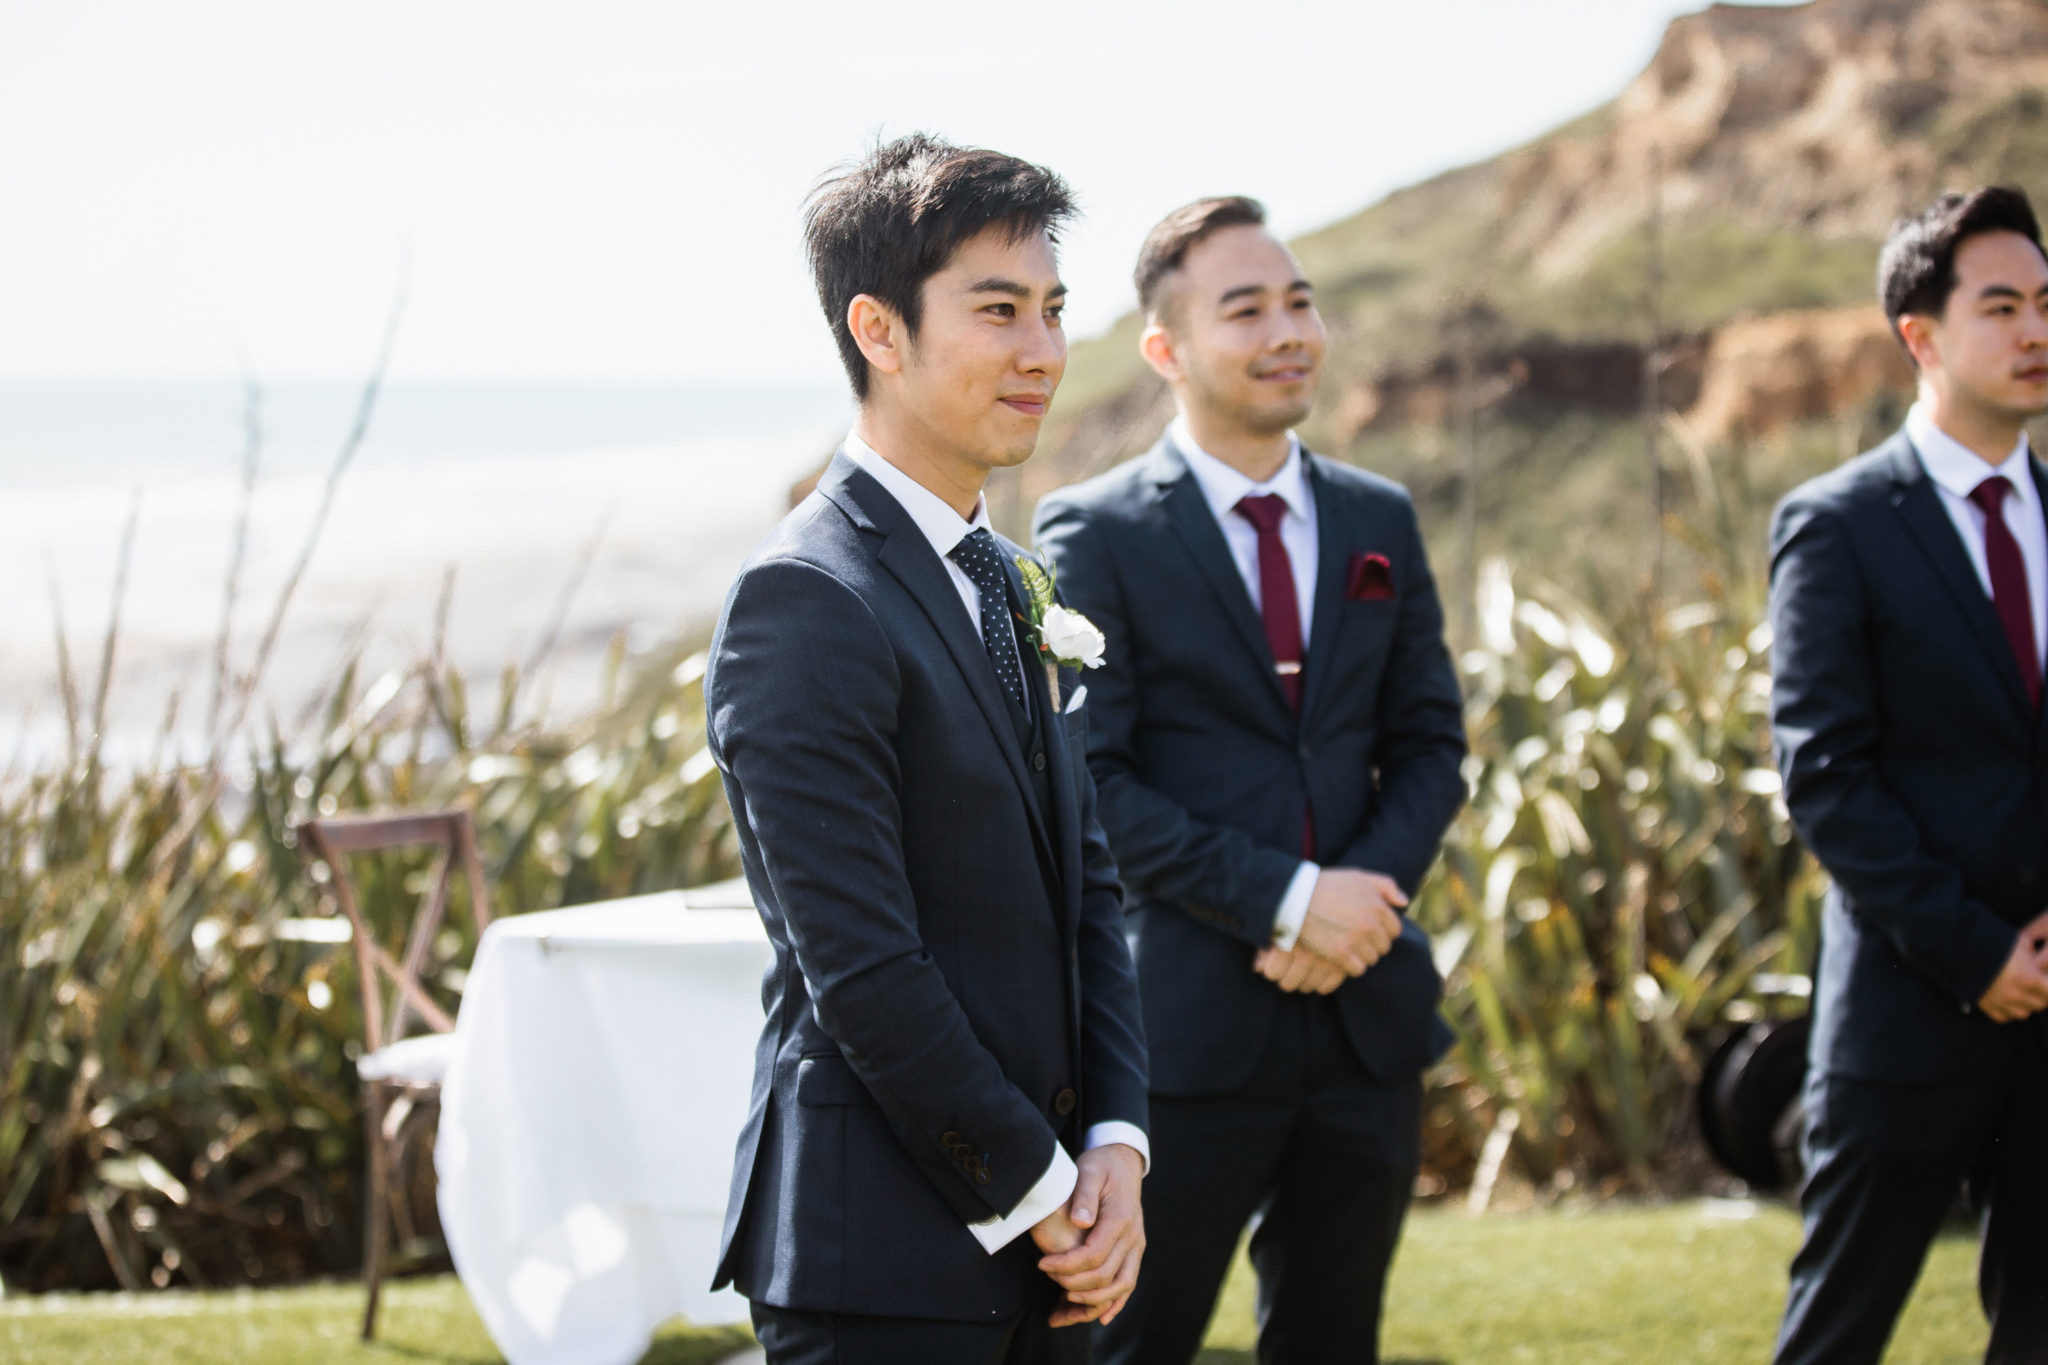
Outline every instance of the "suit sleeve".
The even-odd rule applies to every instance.
[[[1128,615],[1108,544],[1110,529],[1092,523],[1085,509],[1055,494],[1040,504],[1034,535],[1056,565],[1061,591],[1104,632],[1107,642],[1104,666],[1088,671],[1090,729],[1088,750],[1100,819],[1128,888],[1258,948],[1271,943],[1275,913],[1302,861],[1298,857],[1257,843],[1245,833],[1199,821],[1182,806],[1144,783],[1139,775],[1135,739],[1139,708]]]
[[[1075,764],[1082,840],[1082,901],[1077,946],[1081,993],[1082,1070],[1087,1104],[1085,1119],[1089,1127],[1110,1122],[1128,1123],[1149,1134],[1149,1074],[1137,979],[1124,932],[1123,887],[1118,868],[1099,818],[1097,789],[1087,763]],[[1081,715],[1068,723],[1087,725],[1096,702],[1092,688]]]
[[[1333,861],[1338,864],[1390,875],[1411,897],[1434,862],[1446,829],[1467,796],[1461,765],[1467,751],[1460,689],[1444,639],[1444,616],[1412,504],[1402,501],[1409,544],[1406,572],[1400,575],[1399,613],[1382,678],[1372,780],[1379,786],[1373,816],[1362,834]]]
[[[1772,717],[1787,803],[1800,836],[1845,893],[1854,913],[1886,936],[1903,958],[1967,1008],[1974,1005],[2004,966],[2017,932],[1966,893],[1962,875],[1925,852],[1915,821],[1887,791],[1875,760],[1881,723],[1863,577],[1845,528],[1835,511],[1812,501],[1794,500],[1782,505],[1773,521],[1770,614],[1774,635]]]
[[[810,994],[809,1007],[883,1111],[900,1143],[963,1221],[973,1223],[1010,1212],[1054,1162],[1055,1135],[1034,1104],[1009,1081],[980,1041],[921,938],[903,858],[896,724],[901,685],[891,645],[861,597],[819,567],[776,559],[750,568],[737,586],[711,660],[707,700],[711,745],[725,775],[735,814],[752,829],[761,865]],[[990,1182],[979,1184],[950,1159],[940,1139],[950,1134],[984,1152]]]

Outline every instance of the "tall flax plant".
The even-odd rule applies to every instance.
[[[1457,1044],[1432,1084],[1432,1120],[1490,1184],[1505,1159],[1538,1185],[1649,1189],[1667,1185],[1686,1150],[1691,1095],[1708,1049],[1733,1021],[1787,1008],[1785,996],[1759,986],[1809,969],[1823,876],[1796,844],[1773,763],[1768,723],[1769,643],[1752,523],[1729,507],[1705,459],[1694,458],[1695,506],[1673,529],[1698,560],[1698,596],[1676,605],[1650,600],[1607,621],[1560,591],[1491,563],[1481,580],[1478,644],[1465,654],[1472,799],[1448,837],[1443,868],[1421,895],[1415,912],[1436,937]]]
[[[0,1280],[32,1288],[267,1282],[356,1266],[362,1151],[354,1056],[363,1031],[347,928],[315,886],[294,843],[294,826],[314,813],[465,804],[473,809],[495,911],[502,914],[718,880],[738,870],[729,821],[704,742],[700,654],[627,669],[615,643],[598,707],[576,724],[546,724],[522,698],[547,680],[548,649],[502,675],[494,708],[474,713],[468,684],[437,645],[420,664],[363,683],[356,660],[341,665],[323,703],[295,730],[251,719],[259,684],[338,487],[368,428],[402,308],[395,303],[384,344],[305,540],[243,670],[231,667],[231,636],[261,439],[259,394],[250,384],[242,510],[227,580],[202,762],[178,761],[174,703],[156,758],[119,769],[103,764],[100,745],[135,517],[122,543],[115,600],[90,703],[78,693],[59,612],[57,644],[68,745],[60,761],[0,775]],[[416,902],[425,860],[388,857],[355,865],[373,932],[390,945]],[[441,936],[431,988],[453,1010],[474,945],[474,919],[458,914]],[[587,551],[546,632],[551,647]]]
[[[474,808],[495,910],[505,913],[698,883],[734,874],[737,862],[702,734],[701,654],[620,684],[620,652],[614,648],[605,705],[575,726],[512,722],[519,674],[509,671],[494,715],[472,715],[461,674],[428,664],[362,684],[347,666],[309,733],[289,738],[275,728],[251,742],[237,778],[193,819],[206,774],[168,762],[85,785],[78,770],[41,773],[0,785],[0,1266],[10,1284],[34,1287],[262,1282],[353,1269],[359,1251],[360,1109],[352,1061],[362,1029],[352,953],[293,844],[292,826],[316,812],[464,803]],[[415,901],[425,861],[395,858],[358,863],[366,910],[388,942]],[[473,922],[458,913],[439,946],[447,964],[469,961]],[[432,985],[453,1006],[462,976],[451,964]],[[165,859],[165,840],[190,826],[186,847]]]

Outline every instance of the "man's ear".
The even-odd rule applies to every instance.
[[[1168,383],[1180,382],[1183,373],[1171,334],[1157,320],[1148,323],[1139,340],[1140,356]]]
[[[1939,322],[1927,315],[1908,313],[1901,316],[1896,325],[1901,338],[1921,373],[1940,368],[1939,357],[1934,347],[1933,336]]]
[[[847,326],[868,364],[876,371],[893,374],[902,371],[905,362],[904,345],[907,335],[902,319],[895,311],[871,295],[859,294],[848,303]]]

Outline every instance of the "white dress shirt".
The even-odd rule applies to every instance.
[[[2025,570],[2037,660],[2048,642],[2048,532],[2032,470],[2029,442],[2023,431],[2014,450],[1995,467],[1936,426],[1922,404],[1913,405],[1904,425],[1923,467],[1934,482],[1987,596],[1993,591],[1986,547],[1986,514],[1970,498],[1970,493],[1988,477],[2003,476],[2012,489],[2000,505],[2005,523],[2019,548]]]
[[[1233,509],[1246,496],[1275,494],[1287,504],[1279,531],[1292,568],[1304,655],[1309,647],[1320,554],[1315,505],[1300,442],[1290,434],[1291,451],[1278,471],[1265,482],[1257,482],[1200,448],[1184,420],[1176,417],[1170,433],[1221,528],[1256,612],[1262,610],[1263,597],[1258,562],[1258,532],[1251,522]],[[1320,869],[1315,863],[1302,862],[1276,907],[1272,943],[1283,950],[1292,950],[1300,932]]]
[[[978,496],[972,519],[963,519],[952,506],[883,457],[856,434],[849,434],[844,443],[845,454],[881,484],[925,535],[948,572],[979,638],[981,631],[979,590],[963,569],[949,557],[950,551],[975,528],[990,528],[985,498]],[[969,1225],[972,1233],[990,1254],[997,1252],[1065,1204],[1075,1189],[1079,1173],[1070,1155],[1056,1142],[1050,1167],[1008,1216]],[[1120,1142],[1135,1149],[1149,1173],[1149,1139],[1143,1130],[1127,1122],[1111,1121],[1091,1125],[1084,1136],[1084,1151]]]

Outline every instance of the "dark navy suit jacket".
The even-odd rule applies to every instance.
[[[1214,1095],[1242,1087],[1261,1059],[1281,992],[1250,968],[1254,951],[1270,941],[1275,911],[1302,859],[1304,810],[1313,809],[1316,862],[1382,871],[1412,893],[1435,858],[1443,832],[1466,794],[1459,767],[1466,751],[1459,690],[1442,638],[1442,614],[1410,498],[1393,482],[1304,452],[1317,513],[1319,563],[1300,717],[1286,704],[1259,616],[1200,487],[1169,436],[1146,456],[1042,501],[1036,535],[1056,563],[1061,591],[1107,635],[1106,666],[1089,672],[1090,756],[1104,823],[1125,878],[1156,1093]],[[1450,1036],[1436,1012],[1442,990],[1423,931],[1407,921],[1389,956],[1335,993],[1348,1033],[1364,1066],[1384,1081],[1409,1080],[1444,1051]],[[1353,556],[1383,555],[1393,590],[1350,600],[1347,589]]]
[[[1993,1065],[2017,1035],[1974,1009],[2010,955],[2018,928],[2041,912],[2048,883],[2048,712],[2035,712],[1985,589],[1913,446],[1902,431],[1881,447],[1796,490],[1777,508],[1772,533],[1773,721],[1788,805],[1800,834],[1834,881],[1824,912],[1810,1058],[1826,1073],[1894,1083],[1956,1079]],[[2036,462],[2033,474],[2048,503],[2048,473]]]
[[[754,553],[729,596],[713,645],[705,684],[710,740],[734,815],[744,867],[773,946],[750,1114],[739,1142],[718,1278],[771,1305],[820,1311],[985,1322],[1018,1312],[1037,1269],[1029,1236],[989,1256],[966,1226],[1009,1213],[1051,1165],[1055,1141],[1072,1147],[1094,1122],[1147,1123],[1144,1042],[1115,866],[1096,818],[1081,728],[1050,705],[1037,672],[1038,742],[1020,745],[982,643],[931,542],[879,483],[840,453],[817,488]]]

